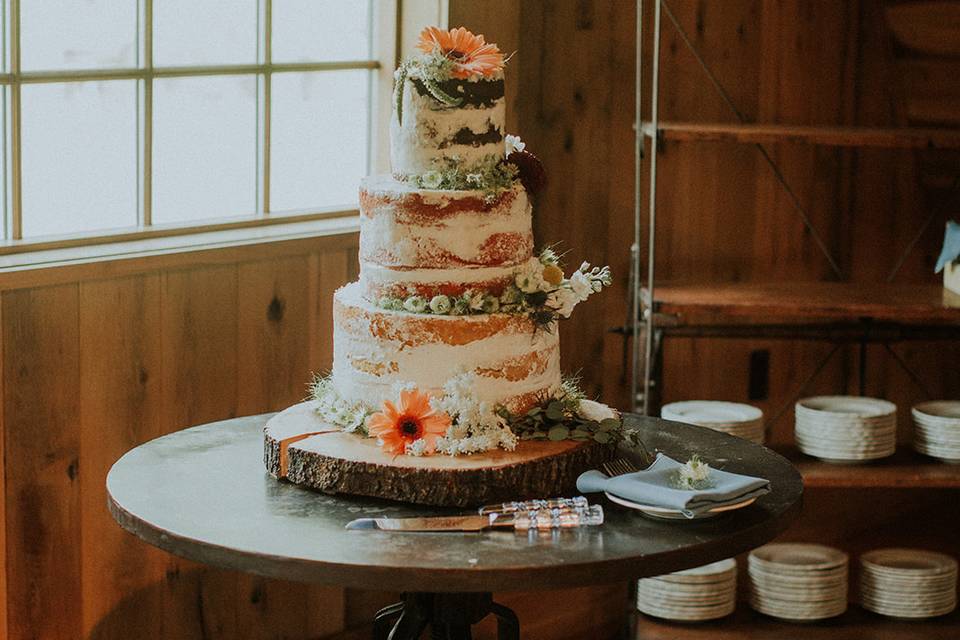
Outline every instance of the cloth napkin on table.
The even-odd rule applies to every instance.
[[[689,519],[718,507],[738,503],[748,499],[761,496],[769,492],[769,480],[712,469],[709,477],[712,484],[709,488],[688,490],[675,488],[674,484],[677,473],[684,465],[660,452],[652,465],[645,470],[613,477],[608,476],[597,470],[590,470],[580,475],[577,481],[577,489],[583,493],[604,492],[639,504],[679,510]]]

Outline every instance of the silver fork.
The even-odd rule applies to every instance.
[[[621,457],[604,463],[601,465],[604,471],[611,477],[623,475],[640,471],[640,468],[632,461],[626,458]]]

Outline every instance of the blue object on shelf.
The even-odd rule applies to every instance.
[[[952,220],[947,220],[943,249],[938,259],[935,272],[939,273],[950,263],[960,259],[960,223]]]

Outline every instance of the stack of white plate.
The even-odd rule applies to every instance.
[[[957,561],[953,558],[943,554],[917,549],[877,549],[861,556],[861,603],[864,608],[883,615],[899,618],[926,618],[948,614],[957,607]]]
[[[637,587],[637,607],[643,613],[668,620],[692,622],[711,620],[727,616],[735,610],[736,600],[737,564],[733,558],[696,568],[650,578],[639,579]]]
[[[834,548],[813,544],[770,544],[754,550],[749,555],[748,571],[750,586],[750,604],[757,611],[776,618],[797,621],[811,621],[833,617],[844,613],[847,607],[848,571],[848,554]]]
[[[915,428],[914,441],[914,448],[919,452],[955,464],[960,464],[960,401],[933,401],[916,405],[912,410]]]
[[[896,405],[884,400],[852,396],[819,396],[800,400],[796,405],[795,439],[802,452],[829,462],[847,463],[873,460],[893,455],[896,447]]]
[[[661,408],[661,418],[701,426],[763,444],[764,440],[763,412],[754,406],[746,404],[720,401],[686,401],[667,404]]]

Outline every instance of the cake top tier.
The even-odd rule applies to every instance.
[[[505,154],[504,131],[505,107],[503,71],[505,60],[497,46],[463,28],[447,31],[428,26],[420,35],[417,54],[403,63],[396,73],[394,108],[391,121],[391,163],[394,177],[419,187],[434,189],[485,189],[494,190],[512,187],[516,171],[504,163]]]

